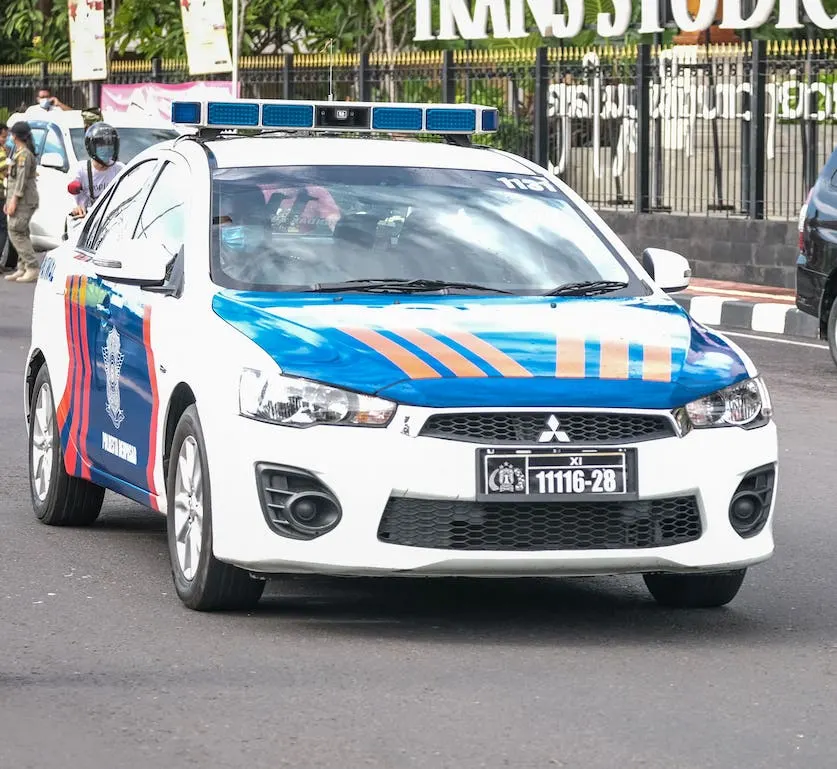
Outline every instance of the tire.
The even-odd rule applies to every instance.
[[[678,574],[656,573],[643,575],[646,586],[658,604],[674,608],[714,608],[726,605],[736,596],[743,582],[747,569],[703,574]]]
[[[95,522],[101,511],[105,490],[87,480],[71,476],[65,470],[63,450],[57,425],[54,395],[47,367],[45,363],[39,370],[35,380],[30,409],[28,444],[28,460],[30,493],[35,514],[42,523],[53,526],[89,526]]]
[[[832,303],[829,311],[826,324],[827,340],[831,356],[836,366],[837,364],[837,298]]]
[[[186,606],[197,611],[231,610],[252,608],[258,603],[265,585],[264,581],[251,578],[247,572],[217,560],[212,553],[212,526],[211,491],[206,459],[205,443],[196,407],[192,405],[185,410],[177,425],[172,442],[167,482],[167,533],[174,586],[179,597]]]

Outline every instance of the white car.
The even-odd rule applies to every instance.
[[[767,390],[752,361],[724,335],[698,324],[666,293],[687,287],[690,272],[683,256],[648,248],[639,262],[587,204],[545,169],[504,151],[467,145],[470,133],[488,133],[497,126],[497,111],[477,106],[241,101],[226,103],[175,103],[174,119],[197,126],[200,132],[141,152],[90,213],[77,243],[68,242],[46,257],[36,289],[24,393],[34,511],[48,525],[85,525],[97,519],[106,488],[166,514],[174,585],[183,603],[197,610],[250,606],[259,600],[267,577],[285,574],[505,577],[640,574],[659,603],[684,607],[725,605],[737,594],[747,568],[772,556],[778,437]],[[340,125],[346,134],[375,131],[443,135],[445,143],[328,135]]]
[[[40,200],[39,207],[32,218],[30,228],[33,244],[38,251],[48,251],[60,245],[64,237],[66,218],[76,203],[67,188],[77,164],[89,158],[84,145],[85,129],[81,111],[44,110],[37,106],[25,112],[12,115],[8,122],[9,127],[19,120],[25,120],[30,123],[38,161],[38,175],[37,184]],[[160,142],[175,138],[181,134],[170,123],[133,112],[105,111],[102,119],[115,127],[120,135],[119,159],[126,163],[144,149]]]

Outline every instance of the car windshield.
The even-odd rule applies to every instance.
[[[620,293],[647,293],[620,257],[573,203],[548,180],[536,175],[510,176],[495,172],[422,168],[351,166],[275,167],[217,169],[213,174],[212,217],[212,278],[217,284],[231,288],[265,291],[334,290],[345,282],[381,279],[392,281],[435,281],[476,284],[487,289],[522,294],[542,294],[569,283],[612,281],[628,284]],[[375,290],[374,286],[355,286],[355,290]]]
[[[119,158],[121,162],[127,163],[142,151],[155,144],[179,137],[178,131],[172,129],[139,127],[116,127],[120,141]],[[87,158],[87,152],[84,145],[85,128],[71,128],[70,134],[76,157],[80,159]]]

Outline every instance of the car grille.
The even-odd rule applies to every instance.
[[[513,413],[492,412],[435,414],[429,417],[419,434],[423,436],[488,444],[528,444],[537,443],[539,437],[547,428],[546,422],[553,412]],[[669,418],[663,415],[627,413],[570,413],[554,412],[560,424],[560,430],[566,433],[571,443],[622,444],[676,436],[673,424]]]
[[[698,506],[695,497],[685,496],[643,501],[494,503],[404,498],[390,498],[378,529],[379,540],[392,544],[435,549],[500,551],[623,549],[659,547],[692,541],[701,537],[702,527]]]

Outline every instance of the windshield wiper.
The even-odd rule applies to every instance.
[[[587,281],[567,283],[557,287],[545,293],[544,296],[589,296],[608,293],[628,287],[628,282],[605,280],[598,280],[596,281]]]
[[[484,292],[506,294],[512,294],[513,292],[473,283],[453,281],[420,279],[378,278],[380,279],[359,279],[343,281],[336,283],[328,283],[314,284],[308,291],[317,292],[363,291],[372,292],[390,292],[399,293],[443,291],[447,289],[457,289],[478,292]]]

